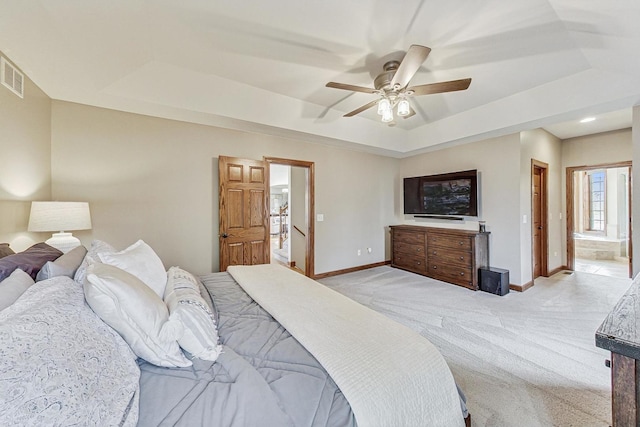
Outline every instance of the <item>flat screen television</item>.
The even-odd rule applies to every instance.
[[[477,185],[477,170],[465,171],[450,173],[417,177],[404,178],[404,213],[418,215],[449,216],[478,216]]]

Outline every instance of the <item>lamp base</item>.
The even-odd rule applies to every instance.
[[[72,235],[72,233],[68,232],[60,232],[58,233],[53,233],[52,237],[44,242],[66,254],[68,252],[72,249],[81,245],[80,240]]]

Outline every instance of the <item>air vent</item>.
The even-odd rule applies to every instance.
[[[13,92],[20,97],[23,98],[24,82],[24,78],[23,74],[19,71],[10,63],[3,57],[0,57],[0,77],[2,84]]]

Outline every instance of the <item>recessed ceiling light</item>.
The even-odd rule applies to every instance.
[[[580,123],[586,123],[591,122],[596,120],[596,118],[594,117],[589,117],[585,118],[581,120],[580,119]]]

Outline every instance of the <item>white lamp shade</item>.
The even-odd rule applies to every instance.
[[[385,111],[384,111],[382,115],[382,122],[387,123],[393,121],[393,114],[391,110],[390,109]]]
[[[401,99],[398,104],[397,110],[397,114],[400,116],[406,116],[410,114],[410,104],[408,100],[406,99]]]
[[[92,228],[89,206],[87,202],[32,202],[28,227],[28,231],[35,232],[85,230]]]
[[[384,113],[389,111],[391,110],[391,106],[390,102],[387,98],[383,98],[379,100],[378,105],[378,109],[377,111],[379,115],[384,115]]]
[[[46,243],[66,253],[81,244],[80,240],[73,236],[72,233],[63,231],[78,230],[86,230],[92,228],[89,207],[87,202],[32,202],[28,227],[28,231],[37,232],[57,231]]]

